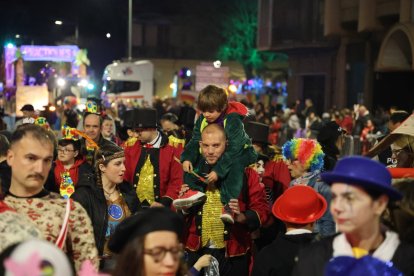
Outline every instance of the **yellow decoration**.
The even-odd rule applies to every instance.
[[[44,117],[37,117],[35,120],[34,124],[37,125],[38,125],[47,130],[51,129],[50,128],[50,126],[46,118]]]
[[[225,248],[224,235],[224,225],[220,217],[222,210],[223,206],[220,199],[220,193],[218,189],[208,190],[206,192],[207,199],[203,207],[202,224],[202,234],[201,239],[203,248],[210,242],[216,248]]]
[[[274,155],[272,159],[272,161],[278,162],[279,161],[283,161],[283,156],[281,152],[281,148],[275,145],[269,145],[268,147],[272,152],[273,150]]]
[[[200,126],[200,132],[201,134],[204,129],[208,124],[208,123],[206,119],[207,118],[203,118],[203,119]]]
[[[87,101],[86,103],[85,112],[90,113],[97,114],[99,111],[98,104],[96,102],[92,101]]]
[[[369,252],[366,250],[361,248],[355,247],[352,248],[352,249],[354,257],[358,259],[359,258],[366,256]]]
[[[69,171],[66,171],[61,174],[61,176],[62,180],[60,184],[60,194],[63,198],[68,199],[74,193],[75,189],[74,184],[70,176],[70,175]]]
[[[139,140],[135,137],[130,137],[126,140],[125,144],[125,148],[127,147],[131,147],[135,145],[135,143]]]
[[[67,125],[63,125],[61,129],[62,135],[63,136],[62,139],[71,140],[75,140],[73,141],[79,140],[79,137],[78,130],[74,128],[68,127]]]
[[[154,184],[154,168],[150,160],[150,156],[148,155],[144,164],[140,171],[138,185],[137,183],[136,193],[138,198],[142,203],[145,199],[150,204],[154,202],[154,198],[155,198],[153,186]]]
[[[181,145],[183,148],[185,145],[185,139],[181,139],[176,137],[172,135],[171,135],[168,137],[169,141],[169,145],[173,146],[173,147],[177,148]]]

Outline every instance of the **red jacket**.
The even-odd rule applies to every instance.
[[[169,207],[173,200],[178,197],[178,193],[183,181],[183,170],[181,164],[174,159],[175,156],[179,160],[182,150],[168,145],[168,138],[163,135],[160,149],[150,149],[156,151],[155,155],[155,160],[157,160],[157,164],[153,163],[154,169],[154,189],[155,201],[160,202]],[[146,154],[146,149],[138,142],[132,146],[125,149],[125,162],[126,170],[124,175],[124,179],[136,188],[138,181],[138,176],[136,172],[140,170],[143,164],[138,169],[137,167],[140,160],[141,156]]]
[[[251,248],[252,242],[250,234],[253,231],[257,229],[266,222],[270,214],[268,210],[263,187],[259,182],[259,176],[255,170],[251,168],[245,168],[245,180],[242,191],[239,197],[239,201],[240,211],[244,213],[247,219],[246,224],[240,224],[236,222],[233,226],[225,225],[225,229],[223,234],[226,245],[226,256],[233,257],[246,254]],[[186,248],[192,251],[198,251],[202,245],[201,240],[202,206],[197,206],[199,207],[186,218],[187,226],[187,231],[185,239]]]
[[[69,170],[69,173],[75,187],[77,185],[79,176],[79,170],[81,165],[86,164],[87,164],[85,158],[81,158],[83,159],[76,159],[74,164],[73,164]],[[61,161],[57,159],[55,162],[54,173],[55,180],[55,184],[59,187],[60,187],[62,179],[62,178],[61,174],[66,171]],[[88,165],[88,171],[86,172],[92,172],[92,168]]]
[[[263,184],[268,187],[272,189],[274,196],[274,200],[278,197],[288,188],[291,181],[291,178],[289,170],[287,166],[283,161],[284,160],[276,161],[270,160],[265,163],[264,169],[264,173],[262,179]]]

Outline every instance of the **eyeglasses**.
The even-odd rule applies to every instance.
[[[57,151],[60,152],[65,153],[65,154],[69,152],[73,152],[76,150],[62,149],[58,148]]]
[[[181,243],[179,246],[168,249],[164,247],[156,247],[152,249],[144,249],[144,254],[150,255],[156,263],[161,262],[165,257],[167,252],[170,252],[175,261],[182,257],[183,253],[183,249]]]

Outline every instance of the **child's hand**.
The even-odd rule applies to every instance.
[[[234,214],[234,218],[236,222],[243,224],[245,224],[247,219],[244,213],[242,211],[241,213],[240,206],[238,200],[239,199],[230,199],[228,205]]]
[[[207,182],[209,183],[213,183],[217,181],[218,180],[218,176],[216,172],[215,171],[211,171],[210,173],[205,176]]]
[[[187,160],[185,161],[184,161],[182,165],[183,167],[184,172],[191,172],[193,171],[193,167],[191,162]]]
[[[228,204],[230,208],[233,212],[235,215],[239,215],[240,213],[240,209],[238,201],[238,199],[230,199],[229,203]]]
[[[204,254],[206,255],[201,256],[194,265],[194,268],[198,271],[200,271],[202,268],[207,267],[209,266],[211,262],[212,256],[208,254]]]

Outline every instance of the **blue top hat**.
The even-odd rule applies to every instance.
[[[398,200],[402,198],[402,195],[392,187],[391,180],[391,175],[384,165],[380,163],[364,157],[356,156],[344,158],[337,162],[336,166],[332,172],[323,173],[321,177],[324,182],[331,184],[334,182],[339,182],[357,186],[381,192],[389,196],[390,200]]]
[[[332,276],[346,276],[350,275],[357,276],[375,276],[379,275],[396,276],[402,276],[403,274],[397,269],[395,267],[392,262],[384,262],[380,260],[369,255],[368,255],[358,259],[347,256],[339,256],[332,259],[328,263],[325,268],[325,275]]]

